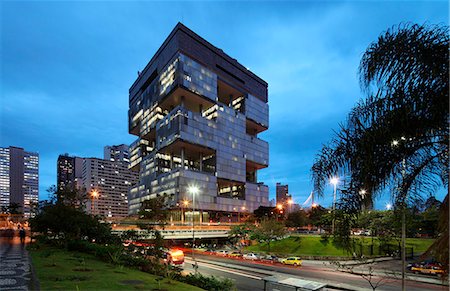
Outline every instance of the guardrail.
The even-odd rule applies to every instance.
[[[164,239],[189,239],[193,237],[193,230],[179,229],[181,230],[159,230]],[[228,230],[206,230],[195,230],[194,233],[196,239],[211,238],[223,238],[228,237]],[[140,240],[141,239],[152,239],[155,237],[152,233],[145,230],[136,230]],[[112,233],[119,235],[127,230],[113,230]]]

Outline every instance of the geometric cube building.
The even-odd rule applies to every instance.
[[[137,214],[142,201],[161,195],[165,195],[174,221],[191,219],[214,222],[235,220],[238,214],[253,212],[258,206],[269,206],[267,186],[258,181],[258,171],[269,166],[269,147],[267,142],[259,138],[258,134],[268,129],[268,108],[267,83],[235,60],[199,36],[179,22],[129,89],[129,133],[137,136],[137,140],[130,145],[130,169],[139,172],[139,182],[132,187],[129,194],[129,214]],[[190,193],[189,186],[194,186],[199,189],[198,193]],[[191,204],[195,196],[195,205]]]

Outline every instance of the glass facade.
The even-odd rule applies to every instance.
[[[27,218],[32,214],[33,204],[37,204],[39,195],[39,157],[37,153],[27,152],[20,148],[12,147],[6,148],[0,147],[0,207],[6,207],[13,203],[21,204],[22,208],[21,210]]]
[[[268,207],[268,187],[257,181],[257,172],[269,165],[269,150],[268,143],[258,138],[259,133],[268,129],[268,105],[245,90],[217,68],[209,68],[179,51],[162,69],[159,73],[155,70],[136,95],[130,97],[129,120],[129,132],[139,137],[130,147],[130,168],[139,173],[139,182],[134,185],[129,193],[129,214],[136,214],[143,200],[166,194],[170,206],[175,209],[185,200],[194,200],[188,188],[193,185],[199,188],[199,195],[195,198],[197,206],[203,211],[232,212],[236,209],[245,209],[250,212],[262,205]]]

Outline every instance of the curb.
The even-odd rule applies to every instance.
[[[431,284],[442,286],[449,286],[447,282],[438,279],[432,278],[413,276],[412,278],[408,273],[405,277],[405,279],[409,281],[413,281]],[[373,272],[373,275],[378,276],[380,276],[394,279],[399,280],[401,280],[401,273],[395,273],[395,275],[394,275],[387,273]],[[366,273],[355,271],[337,270],[344,273],[346,273],[353,274],[361,276],[362,275],[366,275]]]
[[[32,262],[32,258],[30,253],[27,251],[28,257],[31,274],[31,278],[29,284],[29,289],[32,290],[36,291],[40,291],[40,283],[38,278],[36,274],[36,271]]]

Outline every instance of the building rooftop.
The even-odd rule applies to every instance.
[[[149,62],[139,75],[130,88],[130,97],[136,95],[132,93],[135,93],[141,84],[148,78],[155,66],[155,63],[158,58],[163,55],[163,52],[168,51],[167,53],[172,56],[170,52],[174,48],[170,46],[176,45],[175,50],[180,50],[184,52],[187,50],[198,50],[199,47],[191,44],[186,44],[186,40],[183,36],[188,36],[188,41],[194,41],[196,45],[200,44],[204,48],[205,48],[221,58],[227,65],[230,65],[241,74],[245,75],[256,83],[263,87],[267,90],[268,84],[262,79],[242,65],[235,59],[226,54],[222,49],[216,47],[203,38],[181,23],[179,21]],[[259,96],[267,102],[267,92],[264,96]],[[222,69],[220,65],[216,64],[217,68]],[[228,74],[226,70],[221,70]]]

